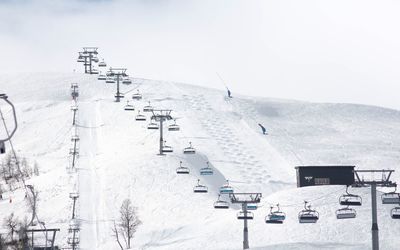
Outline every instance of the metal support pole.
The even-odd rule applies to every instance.
[[[164,143],[163,138],[163,120],[161,117],[160,122],[160,143],[159,154],[162,155],[163,155],[163,150],[162,152],[163,145],[163,141]]]
[[[249,249],[248,233],[248,229],[247,214],[247,203],[243,203],[242,205],[242,209],[245,215],[244,222],[243,239],[243,249]]]
[[[119,86],[119,82],[120,76],[121,75],[117,74],[117,89],[116,98],[116,102],[120,102],[120,97]]]
[[[89,74],[92,74],[92,53],[89,53]]]
[[[72,125],[75,126],[76,122],[76,110],[73,110],[74,114],[73,115],[73,121]]]
[[[371,198],[372,206],[372,249],[375,250],[379,250],[379,232],[377,218],[377,209],[376,190],[376,185],[377,184],[373,183],[371,185],[371,194],[372,200]]]
[[[75,208],[77,197],[74,197],[73,200],[73,206],[72,219],[76,218],[75,217]]]
[[[73,156],[72,164],[72,168],[75,168],[76,154],[77,154],[76,149],[76,145],[77,141],[78,140],[74,139],[74,143]]]
[[[85,59],[84,65],[85,69],[85,75],[87,72],[87,61],[88,57],[86,56],[84,57]]]

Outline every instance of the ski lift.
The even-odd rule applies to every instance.
[[[174,124],[169,125],[168,128],[169,131],[179,131],[180,129],[179,125],[176,124],[176,119],[174,119]]]
[[[124,98],[124,94],[122,93],[117,93],[113,96],[116,98]]]
[[[139,89],[136,91],[138,92],[132,95],[132,99],[137,100],[138,100],[142,99],[142,95],[139,93]]]
[[[165,153],[169,153],[173,152],[173,148],[170,146],[166,145],[166,141],[164,141],[164,144],[162,148],[162,152]]]
[[[102,61],[98,63],[98,66],[101,67],[106,67],[107,65],[104,60],[104,58]]]
[[[152,119],[151,122],[148,124],[147,129],[150,129],[155,130],[159,129],[159,124],[155,122],[154,123]]]
[[[91,74],[99,74],[99,71],[95,69],[92,69],[90,73]]]
[[[265,221],[266,223],[271,224],[282,224],[286,217],[286,214],[280,210],[279,204],[277,204],[277,210],[275,211],[273,211],[274,206],[271,206],[270,209],[270,213],[266,216]]]
[[[92,57],[92,59],[91,60],[96,63],[100,62],[98,61],[100,60],[96,57]]]
[[[392,219],[400,219],[400,207],[396,207],[392,209],[391,210],[391,215]]]
[[[225,184],[221,187],[220,188],[220,194],[226,194],[233,193],[234,190],[233,189],[229,184],[229,180],[226,180],[226,184]]]
[[[298,215],[299,223],[315,223],[318,221],[319,217],[319,213],[316,211],[311,209],[311,205],[306,206],[308,202],[306,200],[304,203],[304,210],[300,211]]]
[[[189,147],[184,148],[183,153],[186,154],[195,154],[196,151],[194,147],[192,147],[192,144],[193,143],[189,142]]]
[[[106,80],[107,79],[106,75],[100,74],[99,74],[97,79],[100,80]]]
[[[79,56],[77,60],[77,62],[81,63],[85,62],[85,61],[84,57],[80,56]]]
[[[124,77],[126,78],[123,78],[122,82],[123,84],[127,84],[128,85],[132,83],[131,79],[128,77]]]
[[[346,188],[346,194],[343,194],[339,199],[339,201],[340,205],[349,206],[361,206],[362,204],[362,198],[358,195],[350,194],[348,191],[348,185]]]
[[[143,112],[152,112],[154,108],[150,105],[150,101],[147,103],[149,104],[143,107]]]
[[[215,201],[213,205],[215,209],[228,209],[229,207],[229,202],[221,200],[220,198],[220,194],[218,194],[218,198],[217,201]]]
[[[395,190],[393,192],[385,193],[381,195],[382,204],[399,204],[400,202],[400,193],[397,193],[396,191],[397,187],[395,187]]]
[[[208,192],[208,188],[205,186],[200,184],[200,179],[198,179],[197,185],[193,188],[193,192],[196,193],[206,193]]]
[[[78,106],[76,105],[72,105],[71,107],[71,111],[77,111],[78,110]]]
[[[106,83],[115,83],[115,79],[112,77],[107,77],[106,79]]]
[[[129,103],[129,101],[128,99],[126,106],[125,104],[124,110],[129,111],[134,111],[135,110],[133,105]]]
[[[348,208],[350,207],[348,205],[347,207],[338,209],[336,212],[336,215],[337,219],[346,219],[355,218],[356,216],[356,210],[352,208]]]
[[[190,173],[190,169],[187,167],[182,166],[182,161],[180,161],[180,166],[176,169],[176,173],[179,174],[188,174]]]
[[[246,208],[247,206],[247,210],[257,210],[258,207],[256,203],[247,203]]]
[[[246,211],[246,213],[243,211],[239,211],[237,214],[237,219],[242,220],[246,219],[248,220],[252,220],[254,218],[254,214],[252,212],[248,211]]]
[[[200,175],[213,175],[213,169],[209,166],[209,162],[207,162],[207,167],[201,168],[200,171]]]
[[[139,113],[141,112],[138,110],[138,113],[135,118],[136,121],[146,121],[146,116]]]

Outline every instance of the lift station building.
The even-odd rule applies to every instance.
[[[320,185],[353,185],[355,180],[354,177],[354,170],[355,166],[297,166],[295,167],[297,174],[297,187],[313,186]]]

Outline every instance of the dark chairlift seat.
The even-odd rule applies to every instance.
[[[286,214],[280,210],[279,204],[277,204],[277,208],[274,212],[274,206],[271,206],[270,209],[270,213],[266,216],[265,221],[268,224],[282,224],[283,222],[286,218]]]
[[[215,209],[228,209],[229,207],[229,202],[221,200],[220,198],[220,194],[219,193],[217,201],[215,201],[213,205]]]
[[[176,169],[176,173],[179,174],[188,174],[190,173],[190,169],[187,167],[182,166],[182,161],[180,161],[180,166]]]
[[[303,210],[299,212],[298,217],[299,223],[315,223],[318,221],[319,217],[319,213],[316,211],[311,209],[311,205],[306,206],[308,205],[306,204],[309,202],[305,201],[304,208]]]
[[[208,188],[205,186],[200,184],[200,180],[198,179],[197,185],[193,188],[193,192],[196,193],[206,193],[208,192]]]
[[[356,210],[352,208],[346,207],[345,208],[341,208],[336,211],[336,218],[339,219],[347,219],[356,218]]]
[[[346,188],[346,194],[343,194],[339,199],[339,203],[340,205],[349,206],[361,206],[362,204],[362,200],[361,196],[352,194],[351,195],[348,191],[348,185]]]

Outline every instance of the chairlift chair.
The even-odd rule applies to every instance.
[[[248,220],[252,220],[254,218],[254,214],[252,212],[248,211],[246,211],[246,213],[243,211],[239,211],[237,214],[237,219],[242,220],[246,219]]]
[[[234,192],[233,188],[229,185],[229,180],[226,180],[226,185],[225,183],[222,187],[221,186],[219,191],[220,193],[221,194],[227,194],[232,193]]]
[[[400,219],[400,207],[396,207],[392,209],[391,210],[391,215],[392,219]]]
[[[228,209],[229,207],[229,202],[221,200],[220,198],[220,194],[219,193],[217,201],[215,201],[213,205],[215,209]]]
[[[213,169],[209,166],[209,162],[207,162],[207,167],[201,168],[200,171],[200,175],[213,175]]]
[[[193,192],[196,193],[206,193],[208,192],[208,188],[205,186],[200,184],[200,179],[198,179],[197,185],[193,188]]]
[[[128,85],[132,83],[131,79],[129,77],[125,77],[124,79],[123,77],[122,83]]]
[[[115,83],[115,81],[114,77],[107,77],[106,79],[106,83]]]
[[[165,153],[172,153],[173,152],[173,148],[170,146],[166,145],[166,141],[164,141],[164,144],[162,148],[162,152]]]
[[[299,223],[315,223],[317,222],[319,218],[319,214],[316,210],[312,210],[310,205],[307,206],[308,201],[305,201],[304,208],[302,211],[300,211],[298,215]]]
[[[100,60],[96,57],[92,57],[92,59],[91,60],[96,63],[100,62],[98,61]]]
[[[77,60],[77,62],[81,63],[85,62],[85,61],[84,57],[79,57]]]
[[[159,128],[159,124],[155,122],[154,123],[152,119],[151,122],[148,124],[147,129],[154,130],[160,129]]]
[[[196,151],[194,147],[192,147],[192,143],[190,141],[189,143],[189,147],[184,148],[183,151],[184,154],[195,154]]]
[[[336,211],[336,215],[337,219],[346,219],[355,218],[356,216],[356,210],[352,208],[351,207],[350,209],[348,205],[347,207],[341,208]]]
[[[176,124],[176,119],[174,119],[174,124],[169,125],[168,127],[168,131],[178,131],[180,130],[180,126]]]
[[[348,191],[348,185],[346,188],[346,194],[342,194],[344,195],[340,196],[339,201],[340,205],[349,206],[361,206],[362,204],[362,200],[361,196],[352,194],[351,195]]]
[[[125,104],[124,110],[129,111],[134,111],[135,110],[133,105],[129,103],[129,101],[128,99],[126,106]]]
[[[146,121],[146,116],[139,113],[141,112],[139,110],[138,113],[135,118],[136,121]]]
[[[117,93],[113,96],[116,98],[124,98],[124,94],[120,93]]]
[[[104,58],[102,61],[98,63],[98,66],[101,67],[106,67],[107,65],[104,60]]]
[[[400,193],[398,193],[396,192],[397,186],[393,192],[385,193],[381,195],[382,204],[399,204],[400,202]]]
[[[270,208],[270,212],[265,218],[265,222],[269,224],[282,224],[286,217],[286,214],[280,210],[279,204],[277,204],[277,208],[274,212],[274,206],[271,206]]]
[[[147,103],[149,104],[143,107],[143,112],[152,112],[154,108],[150,105],[150,101]]]
[[[133,94],[132,97],[133,100],[138,100],[142,99],[142,95],[139,93],[139,89],[138,88],[137,93]]]
[[[90,74],[99,74],[99,71],[95,69],[92,69]]]
[[[258,207],[256,203],[247,203],[247,210],[257,210]]]
[[[75,111],[78,110],[78,106],[76,105],[72,105],[71,107],[71,111]]]
[[[99,74],[97,79],[100,80],[106,80],[107,79],[106,75],[102,74]]]
[[[176,169],[176,173],[179,174],[188,174],[190,173],[190,169],[187,167],[182,166],[182,161],[180,161],[180,166]]]

